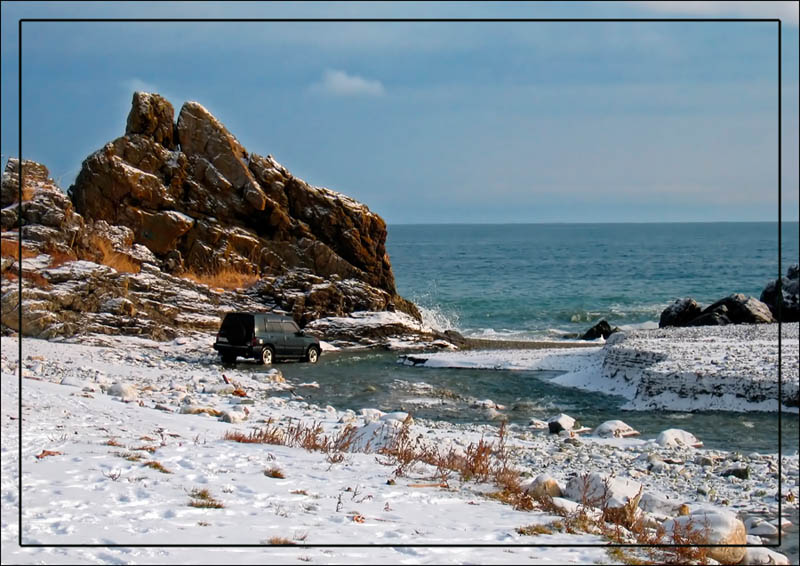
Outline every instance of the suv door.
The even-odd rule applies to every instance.
[[[300,336],[298,336],[300,329],[294,321],[290,320],[283,320],[281,324],[284,333],[286,344],[287,354],[294,356],[302,356],[304,353],[305,340]]]
[[[279,319],[269,318],[265,318],[266,330],[265,337],[265,341],[273,345],[275,350],[275,354],[281,356],[285,355],[288,353],[286,348],[285,337],[282,326]]]

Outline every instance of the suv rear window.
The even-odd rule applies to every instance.
[[[228,338],[229,342],[233,344],[243,344],[249,340],[253,333],[254,323],[254,319],[253,315],[240,313],[228,313],[223,321],[220,331],[220,335]]]

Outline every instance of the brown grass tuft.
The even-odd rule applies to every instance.
[[[3,257],[10,257],[17,261],[19,260],[19,247],[18,240],[14,239],[0,239],[0,254]],[[38,251],[28,247],[23,244],[22,249],[22,258],[29,258],[36,257],[41,253]]]
[[[160,462],[156,461],[147,461],[142,465],[154,469],[162,473],[168,474],[173,473],[165,468]]]
[[[285,474],[280,468],[276,467],[272,467],[264,470],[264,475],[271,478],[281,479],[285,479]]]
[[[217,500],[210,494],[209,490],[204,488],[202,489],[194,488],[190,493],[190,499],[189,506],[200,508],[223,508],[224,506],[221,502]]]
[[[519,534],[525,536],[533,536],[545,534],[553,534],[554,530],[552,524],[550,525],[533,524],[528,526],[518,527],[515,531]]]
[[[241,272],[229,267],[223,267],[213,273],[201,273],[191,270],[183,272],[181,276],[194,282],[207,285],[212,288],[219,288],[229,290],[248,288],[258,282],[260,278],[258,274],[248,273]]]
[[[268,544],[273,545],[295,545],[297,544],[288,538],[275,536],[267,540]]]

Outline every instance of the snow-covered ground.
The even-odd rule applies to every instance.
[[[516,529],[559,519],[542,511],[520,511],[485,496],[496,489],[488,484],[450,480],[448,488],[433,486],[432,471],[420,467],[400,477],[374,453],[347,452],[341,461],[300,448],[268,444],[247,444],[224,439],[225,433],[294,422],[319,423],[331,436],[350,423],[363,435],[361,445],[384,426],[395,426],[402,417],[365,408],[361,414],[308,404],[302,400],[303,391],[315,383],[284,383],[279,373],[251,373],[244,364],[234,369],[220,367],[209,352],[211,338],[193,337],[162,343],[133,338],[96,337],[71,343],[24,339],[22,360],[17,359],[17,338],[2,337],[2,563],[288,563],[298,561],[330,563],[608,563],[617,560],[603,548],[576,545],[608,543],[601,536],[554,531],[550,534],[520,535]],[[777,514],[777,455],[745,455],[658,443],[655,438],[564,437],[525,427],[511,426],[508,442],[515,466],[529,479],[546,472],[562,485],[573,475],[599,471],[641,482],[650,502],[665,512],[685,502],[690,509],[713,506],[737,512],[765,542],[784,524]],[[497,434],[496,426],[454,424],[416,420],[412,426],[414,436],[434,445],[462,447]],[[796,512],[798,497],[798,453],[784,456],[782,464],[785,513]],[[20,416],[22,428],[22,542],[49,547],[19,547],[18,451]],[[592,351],[575,350],[559,362],[580,369],[592,366]],[[204,489],[224,506],[220,508],[190,507],[192,491]],[[64,544],[148,544],[153,548],[69,548]],[[175,548],[164,544],[265,545],[257,548]],[[17,414],[19,362],[22,366],[22,415]],[[724,474],[727,469],[748,467],[748,478]],[[338,544],[423,546],[333,547]],[[269,547],[282,539],[300,546]],[[479,547],[475,544],[500,544],[508,547]],[[563,544],[555,548],[522,545]],[[468,545],[436,548],[430,544]],[[380,434],[371,445],[380,446]]]

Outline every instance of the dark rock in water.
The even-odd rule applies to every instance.
[[[468,346],[468,341],[463,335],[458,332],[454,330],[447,330],[442,333],[443,334],[443,338],[460,348]]]
[[[739,293],[735,293],[716,302],[704,309],[701,315],[690,322],[689,326],[765,323],[776,322],[767,305],[756,299]]]
[[[659,324],[660,328],[671,326],[681,327],[686,325],[701,314],[702,309],[698,303],[692,298],[682,298],[677,300],[671,305],[666,308],[661,314]]]
[[[581,337],[582,340],[594,340],[600,337],[606,338],[615,332],[619,331],[618,327],[611,328],[606,320],[602,320],[585,332]]]
[[[797,263],[789,267],[787,271],[787,275],[780,278],[781,290],[780,297],[778,291],[778,280],[769,282],[761,293],[760,300],[767,304],[776,320],[779,319],[783,322],[800,322],[800,267]]]

